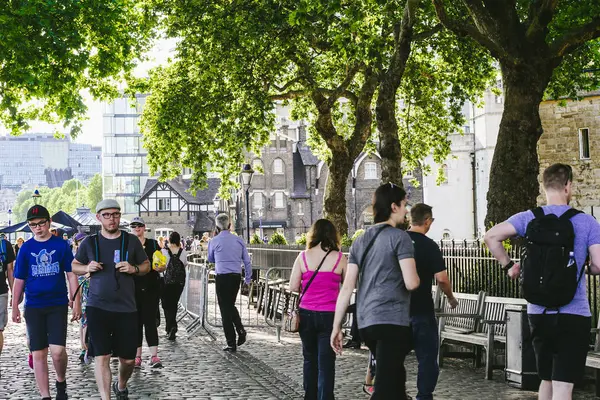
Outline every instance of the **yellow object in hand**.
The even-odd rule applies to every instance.
[[[167,260],[165,255],[163,255],[161,251],[157,250],[153,253],[152,268],[155,270],[162,269],[166,267]]]

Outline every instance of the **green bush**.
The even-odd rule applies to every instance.
[[[357,239],[357,238],[363,234],[364,234],[365,230],[363,229],[358,229],[353,235],[351,239],[352,242]]]
[[[277,245],[286,245],[288,244],[287,241],[284,236],[277,232],[275,232],[270,238],[268,244]]]
[[[342,247],[350,247],[352,244],[352,238],[351,238],[346,234],[345,233],[342,237],[341,242]]]
[[[255,233],[251,236],[250,240],[250,244],[264,244],[263,240],[260,237],[257,233]]]
[[[307,242],[307,237],[306,233],[302,233],[300,237],[296,239],[296,244],[299,245],[305,246]]]

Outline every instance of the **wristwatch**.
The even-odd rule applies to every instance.
[[[136,265],[134,265],[135,271],[136,276],[138,274],[139,274],[140,271],[138,266]]]
[[[503,270],[507,271],[514,266],[515,262],[511,260],[509,263],[502,267],[503,269]]]

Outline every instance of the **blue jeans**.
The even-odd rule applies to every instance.
[[[336,356],[330,345],[330,339],[332,331],[334,316],[334,312],[319,312],[300,309],[300,328],[299,333],[302,341],[304,361],[303,370],[303,385],[305,393],[304,400],[334,400],[335,367],[335,362]]]
[[[439,366],[437,361],[439,348],[437,325],[434,314],[425,314],[423,315],[416,315],[411,317],[411,322],[413,334],[413,340],[414,348],[418,363],[417,390],[418,388],[417,400],[431,400],[436,386],[439,374]]]

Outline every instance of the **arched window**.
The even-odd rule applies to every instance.
[[[278,158],[274,160],[273,165],[273,174],[284,174],[284,165],[282,160]]]
[[[254,171],[255,174],[262,174],[264,173],[264,169],[263,164],[261,160],[257,158],[252,161],[252,167]]]
[[[285,207],[284,200],[284,193],[282,192],[276,192],[275,195],[275,202],[274,207],[277,208],[283,208]]]

